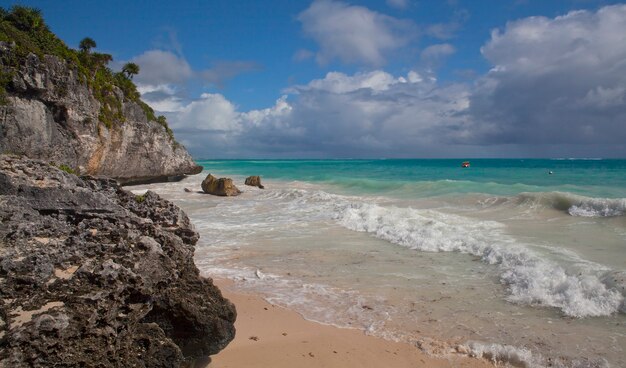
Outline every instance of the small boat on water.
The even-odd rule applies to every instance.
[[[470,166],[470,162],[468,161],[464,161],[461,166],[463,168],[469,168]]]

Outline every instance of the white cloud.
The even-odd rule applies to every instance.
[[[431,155],[435,153],[444,154],[434,137],[449,125],[459,125],[463,118],[457,115],[467,108],[467,89],[459,84],[440,89],[429,79],[424,80],[418,73],[412,71],[406,76],[395,77],[388,73],[379,70],[368,73],[358,73],[352,76],[335,72],[329,73],[326,77],[292,89],[297,95],[291,104],[284,95],[270,108],[245,112],[238,112],[233,104],[220,95],[207,96],[185,108],[185,112],[176,117],[173,126],[182,139],[191,143],[190,150],[201,158],[208,155],[193,147],[204,147],[201,142],[210,142],[217,151],[223,154],[231,147],[240,147],[235,155],[280,155],[282,151],[289,155],[298,154],[306,156],[366,156],[374,153],[388,156],[401,155]]]
[[[140,66],[140,73],[134,78],[138,84],[146,86],[159,86],[185,83],[192,79],[196,78],[210,84],[220,85],[225,81],[235,76],[245,72],[259,70],[260,66],[257,63],[249,61],[217,61],[209,68],[201,70],[193,70],[185,58],[169,51],[157,50],[150,50],[130,60]]]
[[[137,89],[140,94],[157,93],[173,94],[176,93],[176,88],[173,86],[169,84],[151,85],[143,84],[139,84],[138,86],[137,84]]]
[[[150,85],[137,83],[137,90],[141,95],[143,100],[147,103],[154,109],[161,112],[175,112],[181,110],[183,106],[183,100],[178,95],[178,89],[175,85],[169,84]]]
[[[221,87],[227,80],[245,72],[254,71],[261,68],[257,63],[248,61],[217,61],[210,68],[202,70],[193,70],[185,58],[169,51],[157,50],[150,50],[130,60],[140,65],[140,72],[134,79],[142,99],[157,111],[165,113],[181,112],[185,107],[186,88],[189,83],[201,82],[208,86],[214,86]]]
[[[440,44],[431,45],[422,50],[421,55],[422,60],[431,61],[438,61],[443,59],[455,53],[455,49],[452,45],[448,43]]]
[[[191,151],[198,157],[429,157],[480,156],[625,156],[626,149],[626,5],[604,7],[596,12],[573,12],[557,18],[530,17],[509,23],[503,30],[495,31],[481,50],[493,68],[470,84],[439,83],[434,78],[412,71],[403,76],[393,75],[381,69],[353,74],[330,72],[325,77],[285,90],[292,96],[279,98],[274,105],[265,109],[242,111],[221,95],[206,95],[186,107],[172,119],[177,137],[190,144]],[[454,50],[445,44],[423,51],[425,58],[445,56]]]
[[[531,17],[508,23],[504,30],[493,30],[490,39],[481,50],[483,54],[495,67],[481,80],[472,98],[471,112],[477,122],[482,122],[482,135],[476,138],[485,142],[504,142],[524,144],[546,144],[613,145],[626,141],[626,107],[624,93],[626,81],[626,4],[601,8],[598,12],[576,11],[555,18]]]
[[[379,70],[374,70],[376,71],[357,73],[351,76],[338,72],[330,72],[322,79],[317,79],[310,82],[304,86],[298,86],[288,89],[288,92],[292,92],[297,93],[301,91],[308,91],[313,90],[324,91],[338,94],[351,92],[365,88],[374,91],[383,91],[387,90],[392,86],[398,83],[413,83],[422,81],[421,76],[412,70],[407,76],[407,78],[401,77],[396,78],[389,73]]]
[[[184,107],[184,102],[182,98],[176,96],[172,96],[154,97],[150,95],[143,95],[142,99],[156,111],[161,112],[177,112],[181,111]]]
[[[135,81],[140,84],[157,85],[181,83],[186,81],[194,75],[191,67],[184,58],[179,57],[171,52],[159,50],[151,50],[150,50],[130,60],[140,66],[140,73],[135,77]]]
[[[190,128],[195,130],[208,131],[214,133],[232,133],[240,130],[239,114],[236,110],[236,107],[221,94],[212,94],[206,93],[201,95],[200,99],[192,102],[183,108],[179,113],[176,119],[172,122],[172,126],[176,128]]]
[[[302,24],[304,33],[316,41],[319,45],[320,49],[316,56],[317,61],[321,64],[325,64],[334,59],[338,59],[346,63],[354,63],[372,65],[384,65],[388,53],[396,50],[408,44],[413,36],[414,32],[414,25],[407,21],[401,20],[376,12],[364,7],[350,5],[343,2],[328,0],[315,0],[308,9],[299,14],[298,19]]]
[[[290,115],[293,108],[287,101],[287,96],[283,95],[278,99],[273,107],[259,110],[253,110],[241,114],[241,119],[248,125],[261,127],[268,124],[280,127],[282,126],[286,126],[286,120]]]

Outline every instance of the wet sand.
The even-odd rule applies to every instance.
[[[257,367],[287,368],[296,367],[361,368],[456,367],[494,367],[491,363],[483,359],[470,358],[462,354],[450,354],[444,358],[430,357],[412,345],[387,341],[382,339],[365,335],[361,330],[344,329],[312,322],[305,320],[296,312],[270,304],[258,296],[229,291],[232,281],[215,279],[215,284],[219,286],[225,296],[236,305],[238,314],[236,325],[237,332],[234,340],[222,351],[213,357],[208,367],[213,368]]]

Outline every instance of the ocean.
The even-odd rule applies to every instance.
[[[238,290],[259,293],[272,303],[295,309],[307,319],[346,328],[356,328],[386,339],[409,342],[432,354],[444,355],[455,350],[486,356],[505,365],[528,367],[626,367],[626,160],[582,159],[473,159],[469,168],[461,168],[462,160],[381,159],[377,160],[200,160],[205,172],[178,182],[129,187],[136,193],[151,189],[184,209],[201,235],[194,258],[203,275],[233,279]],[[231,177],[244,193],[237,197],[216,197],[199,193],[201,180],[209,173],[219,177]],[[244,178],[259,174],[266,189],[244,186]]]

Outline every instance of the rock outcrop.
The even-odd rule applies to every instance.
[[[257,188],[264,189],[264,187],[261,183],[261,181],[260,176],[250,176],[245,179],[245,185],[259,187]]]
[[[5,42],[0,42],[0,74],[10,77],[4,98],[4,105],[0,107],[0,153],[19,154],[67,165],[81,174],[111,177],[122,183],[175,180],[187,174],[197,174],[203,169],[196,165],[186,149],[175,141],[169,128],[148,118],[147,105],[127,99],[121,89],[113,85],[107,95],[98,97],[76,67],[56,56],[30,54],[15,65],[16,55],[15,46]],[[103,122],[103,101],[108,101],[114,105],[118,114],[112,117],[112,121]]]
[[[232,178],[217,178],[210,174],[201,182],[201,188],[205,193],[220,196],[236,196],[242,193],[233,183]]]
[[[201,278],[192,258],[198,235],[182,210],[152,192],[139,196],[123,190],[111,179],[78,178],[41,161],[0,154],[0,367],[51,367],[55,366],[122,367],[177,367],[216,353],[227,345],[234,336],[235,308],[208,279]]]

